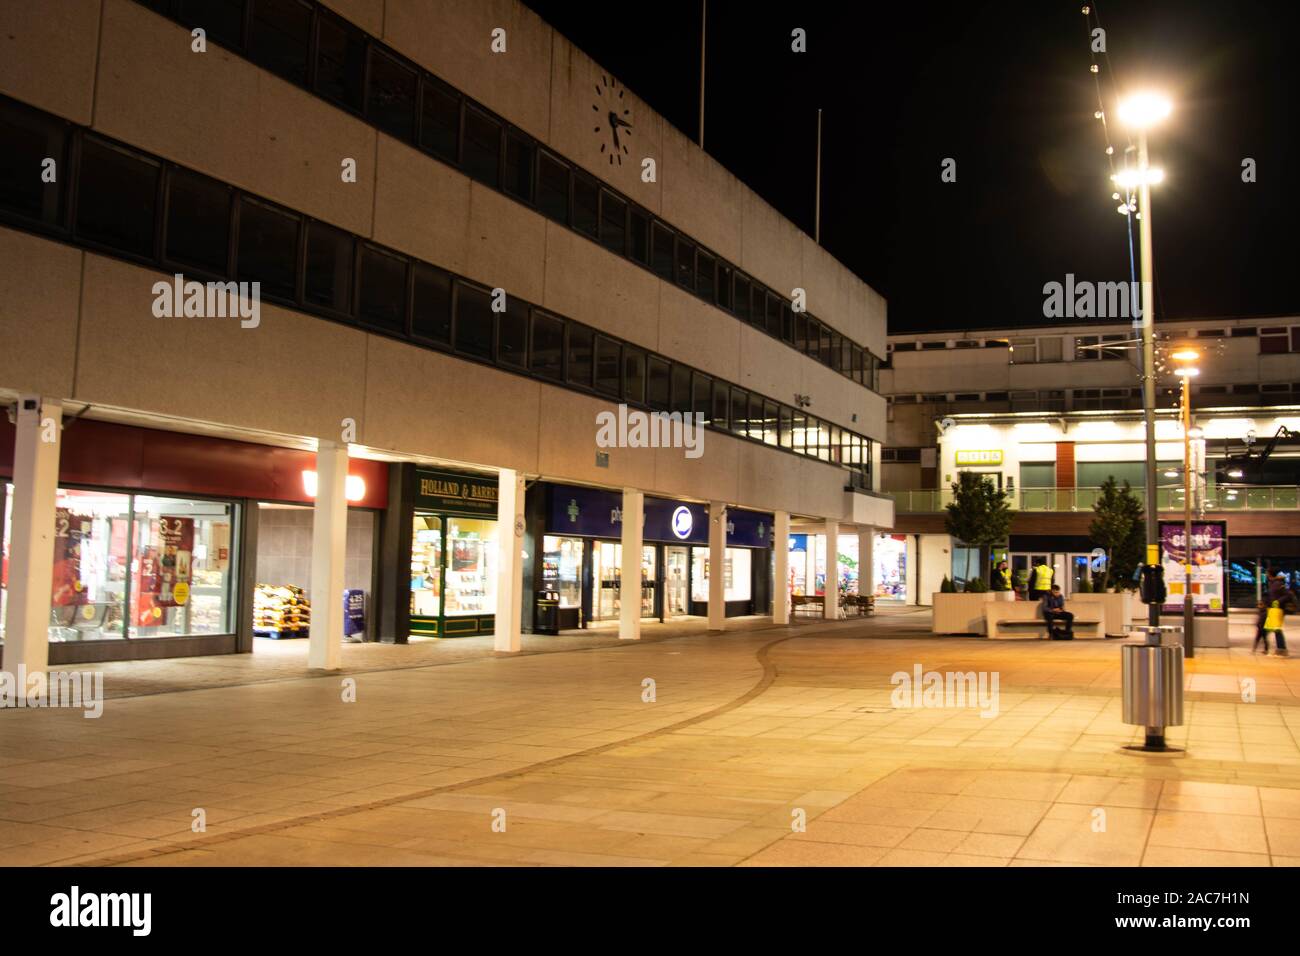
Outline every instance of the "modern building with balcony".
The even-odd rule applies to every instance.
[[[1144,494],[1145,437],[1137,331],[1123,324],[984,330],[891,336],[881,382],[889,407],[888,439],[882,453],[882,486],[896,501],[898,518],[890,546],[899,564],[877,573],[896,582],[900,599],[925,605],[946,574],[959,582],[978,570],[976,552],[944,533],[944,509],[959,471],[977,471],[1008,494],[1015,516],[1007,549],[1014,569],[1047,559],[1068,594],[1090,577],[1088,528],[1101,484],[1110,476]],[[1300,443],[1288,433],[1300,431],[1300,317],[1163,322],[1158,325],[1157,481],[1161,518],[1183,516],[1183,431],[1178,412],[1179,385],[1160,357],[1173,345],[1192,345],[1202,354],[1191,394],[1195,477],[1192,507],[1197,516],[1227,521],[1229,538],[1229,599],[1233,606],[1254,606],[1260,575],[1270,566],[1290,572],[1300,569]],[[1266,464],[1246,476],[1224,462],[1250,449],[1257,460],[1271,443]]]
[[[0,402],[0,453],[4,666],[250,651],[258,637],[309,637],[313,667],[338,668],[344,630],[386,642],[493,633],[499,651],[518,651],[520,632],[605,625],[612,637],[637,638],[642,620],[695,616],[722,630],[731,615],[787,616],[789,536],[812,529],[868,544],[892,523],[893,501],[875,493],[886,406],[875,381],[885,353],[885,300],[532,11],[514,0],[52,0],[0,5]],[[640,415],[690,417],[704,429],[700,454],[632,429],[602,440],[602,415],[624,422]]]

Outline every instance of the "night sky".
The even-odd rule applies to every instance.
[[[1110,55],[1100,74],[1106,109],[1113,111],[1113,87],[1157,86],[1172,96],[1175,112],[1151,137],[1152,162],[1167,171],[1152,200],[1158,319],[1299,314],[1297,241],[1300,165],[1299,4],[1243,1],[1108,0],[1083,17],[1082,2],[972,3],[762,3],[709,0],[706,150],[800,227],[813,233],[816,109],[824,109],[822,245],[889,299],[890,332],[1044,324],[1042,287],[1069,274],[1096,282],[1129,280],[1127,220],[1115,212],[1087,33],[1100,17]],[[698,132],[699,0],[630,4],[528,0],[530,6],[693,139]],[[940,163],[948,156],[957,160],[957,183],[940,182]],[[808,53],[791,52],[791,30],[807,30]],[[1122,128],[1111,123],[1116,159],[1130,140]],[[1241,162],[1256,159],[1258,182],[1242,183]]]

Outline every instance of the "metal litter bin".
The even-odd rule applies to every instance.
[[[1147,643],[1122,645],[1123,722],[1146,727],[1146,750],[1165,750],[1164,729],[1169,726],[1180,726],[1183,722],[1183,650],[1181,643],[1166,645],[1160,642],[1164,632],[1181,632],[1181,628],[1163,626],[1158,628],[1146,628]]]

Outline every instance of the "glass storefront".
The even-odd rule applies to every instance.
[[[411,602],[410,611],[413,616],[439,618],[442,613],[442,560],[443,546],[441,517],[434,515],[422,515],[416,514],[413,524],[411,575]]]
[[[480,619],[494,614],[496,605],[497,521],[446,515],[418,513],[413,517],[410,612],[412,617],[412,634],[448,635],[486,632]]]
[[[664,587],[664,617],[669,618],[689,615],[689,549],[685,547],[665,546],[664,551],[665,566]]]
[[[236,559],[234,543],[238,507],[233,502],[78,489],[57,490],[49,640],[53,642],[85,642],[232,634]],[[3,582],[6,592],[13,485],[6,484]],[[4,607],[0,605],[0,638],[4,632]]]
[[[596,540],[593,544],[593,560],[594,592],[591,617],[595,621],[619,620],[621,611],[622,587],[621,573],[622,567],[622,545],[615,542]],[[640,570],[640,613],[643,618],[655,617],[656,564],[656,549],[652,544],[642,547]]]
[[[729,603],[752,600],[752,565],[751,550],[746,548],[726,548],[724,554],[724,600]],[[709,549],[705,547],[691,548],[693,568],[691,579],[692,597],[696,602],[708,603],[709,595],[709,578],[710,572]]]
[[[543,569],[543,589],[557,593],[560,609],[580,609],[582,594],[582,569],[584,541],[580,538],[545,535],[544,540]]]
[[[875,536],[874,549],[875,573],[875,597],[879,600],[886,600],[907,603],[907,535],[881,535]]]

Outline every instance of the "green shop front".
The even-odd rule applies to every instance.
[[[409,635],[416,637],[454,637],[493,633],[497,579],[497,512],[498,482],[495,476],[414,468],[409,480],[411,510],[410,514]]]

